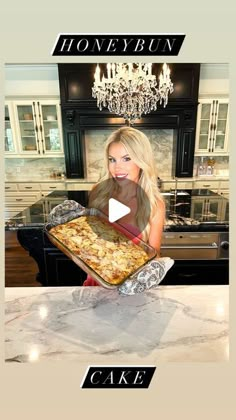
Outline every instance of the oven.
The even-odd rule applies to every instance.
[[[216,285],[229,284],[229,232],[164,232],[161,250],[161,256],[167,256],[174,259],[175,263],[165,277],[162,283],[164,285]]]
[[[206,260],[229,259],[229,232],[164,232],[162,240],[161,255],[164,256],[168,256],[176,260]]]

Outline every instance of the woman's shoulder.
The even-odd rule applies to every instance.
[[[162,198],[157,198],[156,209],[156,210],[153,215],[151,222],[152,223],[156,223],[161,220],[164,220],[165,218],[166,207],[165,202]]]

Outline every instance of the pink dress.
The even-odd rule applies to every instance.
[[[132,233],[132,235],[136,235],[135,236],[133,239],[132,237],[132,241],[137,244],[139,243],[139,239],[141,239],[141,234],[138,228],[133,226],[134,225],[128,224],[123,224],[124,228],[128,230],[128,231]],[[84,281],[83,286],[100,286],[100,284],[95,281],[90,275],[87,275],[87,279]]]

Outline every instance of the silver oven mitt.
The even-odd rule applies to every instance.
[[[87,209],[80,204],[73,200],[65,200],[64,202],[54,207],[48,216],[48,221],[52,226],[56,226],[56,225],[65,223],[77,217],[86,213]]]
[[[174,260],[168,257],[164,257],[162,258],[156,259],[146,264],[144,268],[136,274],[125,281],[122,285],[118,287],[119,294],[126,295],[132,295],[143,292],[146,290],[157,287],[164,278],[169,269],[173,266]]]

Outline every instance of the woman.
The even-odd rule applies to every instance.
[[[145,134],[138,130],[130,127],[124,127],[117,130],[110,135],[105,146],[105,166],[106,172],[104,176],[91,192],[89,199],[89,207],[97,208],[108,214],[108,202],[111,197],[128,206],[132,210],[129,214],[119,219],[119,223],[137,235],[154,248],[156,249],[158,256],[160,256],[160,250],[162,234],[165,217],[165,206],[164,201],[157,187],[157,176],[156,169],[153,157],[153,152],[149,141]],[[98,285],[89,275],[83,286]],[[110,182],[101,182],[108,180]]]

